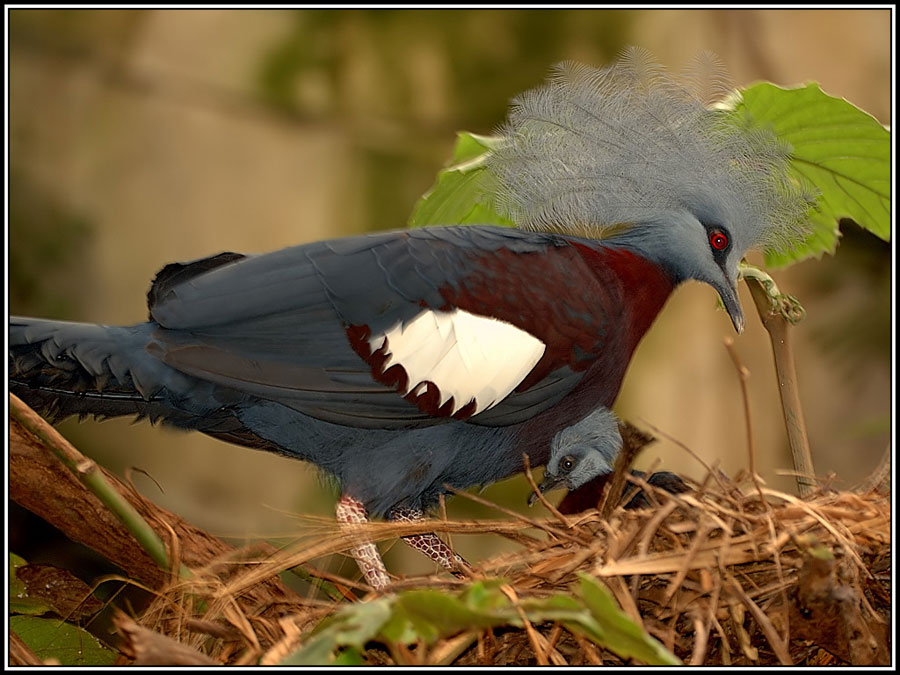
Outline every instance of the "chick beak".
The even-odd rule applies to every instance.
[[[542,481],[538,487],[538,490],[543,494],[553,489],[562,483],[563,479],[545,472],[545,474]],[[529,497],[528,502],[529,507],[533,506],[538,499],[538,493],[533,491]]]

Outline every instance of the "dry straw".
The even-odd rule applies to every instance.
[[[498,507],[509,520],[449,521],[439,520],[415,523],[371,523],[363,528],[375,541],[434,530],[444,533],[491,534],[517,542],[519,550],[477,562],[473,574],[477,578],[505,578],[510,599],[546,596],[572,587],[581,571],[604,581],[624,611],[684,661],[693,665],[887,664],[890,593],[885,576],[890,570],[890,499],[876,492],[858,494],[821,488],[807,500],[712,474],[697,490],[675,496],[634,478],[654,504],[643,510],[616,509],[607,521],[594,509],[577,515],[528,518]],[[321,519],[314,528],[314,543],[307,541],[263,559],[219,562],[168,588],[141,619],[141,624],[193,646],[220,663],[275,663],[303,645],[311,628],[348,601],[311,598],[289,605],[247,607],[241,600],[249,589],[282,570],[299,565],[349,596],[351,589],[366,589],[360,583],[315,571],[315,561],[350,548],[352,535]],[[556,624],[535,625],[525,620],[522,627],[468,631],[429,646],[422,644],[388,652],[373,644],[363,655],[370,663],[524,665],[550,663],[555,665],[618,664],[622,659]],[[396,580],[392,590],[423,587],[451,590],[468,582],[441,575]],[[233,630],[229,640],[196,628],[198,618],[210,625],[229,625]]]

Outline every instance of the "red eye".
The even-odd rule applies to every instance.
[[[709,240],[711,245],[715,250],[722,251],[728,247],[728,237],[720,230],[712,230],[709,234]]]

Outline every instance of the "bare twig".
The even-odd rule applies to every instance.
[[[748,468],[763,505],[767,510],[771,509],[764,495],[755,466],[755,452],[752,428],[751,411],[748,388],[749,370],[741,363],[732,338],[726,336],[725,344],[737,371],[741,386],[747,432],[748,454]]]
[[[220,666],[219,662],[191,647],[166,636],[143,627],[122,612],[117,612],[113,620],[119,633],[125,639],[123,650],[134,660],[134,664],[140,666]]]
[[[685,451],[703,467],[707,473],[707,478],[712,477],[720,486],[724,487],[724,483],[720,475],[706,462],[694,451],[684,443],[651,423],[642,419],[642,423],[647,425],[653,432],[676,445]]]
[[[871,472],[869,476],[861,481],[851,488],[851,492],[864,493],[875,491],[890,495],[891,489],[891,447],[889,443],[881,458],[877,467]]]
[[[514,588],[508,584],[504,584],[500,589],[509,599],[515,608],[520,617],[527,636],[534,652],[538,665],[546,666],[549,665],[548,656],[556,666],[566,666],[568,664],[562,656],[548,641],[545,637],[536,631],[522,608],[518,602],[518,597]]]
[[[454,638],[446,640],[435,646],[428,656],[428,666],[451,666],[457,658],[469,648],[477,639],[477,634],[473,632],[466,632]]]
[[[604,665],[603,661],[598,652],[597,648],[586,639],[577,633],[578,632],[569,631],[585,655],[586,660],[590,662],[591,665],[598,666],[602,666]]]
[[[799,496],[808,496],[814,488],[813,480],[815,475],[798,388],[792,347],[790,326],[803,318],[803,309],[794,298],[780,293],[773,280],[759,269],[746,265],[741,265],[741,273],[750,291],[763,325],[769,334],[772,345],[785,423],[797,477]]]
[[[525,516],[510,509],[506,508],[470,493],[456,489],[449,485],[444,486],[455,494],[475,502],[495,509],[518,520],[545,531],[550,534],[578,543],[583,542],[580,538],[536,520]]]
[[[687,664],[693,666],[700,666],[704,664],[708,644],[709,626],[704,620],[700,612],[696,612],[693,616],[694,631],[695,639],[691,657]]]
[[[565,528],[570,529],[572,526],[571,522],[553,505],[544,497],[532,475],[529,460],[527,453],[523,453],[523,459],[525,468],[524,473],[527,480],[534,493],[538,499]]]
[[[794,665],[787,648],[787,646],[775,629],[770,619],[748,595],[734,578],[730,578],[730,589],[750,612],[753,617],[762,630],[774,652],[782,665]]]
[[[18,635],[15,631],[9,630],[9,665],[14,666],[46,666],[51,665],[40,658]]]

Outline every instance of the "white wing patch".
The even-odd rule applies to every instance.
[[[424,392],[430,380],[440,391],[440,407],[453,397],[453,414],[475,399],[475,414],[491,408],[505,398],[528,374],[544,353],[545,343],[527,332],[501,320],[475,315],[458,309],[449,312],[426,310],[404,325],[399,323],[384,334],[370,339],[369,344],[373,353],[384,346],[387,359],[383,365],[384,371],[396,364],[402,365],[407,375],[409,388],[401,393],[405,396],[412,390],[417,396]]]

